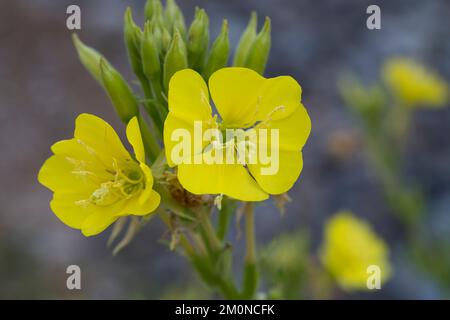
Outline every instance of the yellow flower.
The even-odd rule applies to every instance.
[[[388,257],[388,249],[383,240],[376,235],[367,223],[353,216],[351,212],[343,211],[338,213],[327,222],[325,229],[325,239],[321,249],[321,257],[322,263],[342,288],[348,290],[363,289],[367,289],[367,280],[370,275],[367,270],[369,266],[374,265],[380,268],[382,283],[388,279],[391,273],[391,269]]]
[[[301,87],[292,77],[284,76],[266,79],[251,69],[233,67],[221,69],[212,74],[209,80],[209,88],[198,73],[190,69],[179,71],[170,80],[168,97],[169,113],[164,125],[164,143],[169,166],[177,168],[178,179],[184,188],[195,194],[222,194],[245,201],[261,201],[267,199],[270,194],[280,194],[288,191],[299,177],[303,164],[301,150],[309,135],[311,128],[311,123],[305,108],[301,103]],[[245,162],[220,162],[196,161],[200,155],[200,160],[213,157],[221,153],[226,158],[241,159],[242,153],[234,139],[228,139],[225,133],[231,130],[244,136],[250,132],[266,132],[269,137],[265,140],[261,139],[258,143],[271,150],[270,154],[277,162],[274,166],[277,170],[266,175],[264,170],[271,166],[257,157],[258,152],[252,140],[245,144]],[[215,129],[223,134],[223,141],[208,141],[202,140],[198,143],[188,143],[187,152],[182,152],[181,158],[188,161],[178,162],[173,159],[173,154],[178,152],[178,141],[173,135],[181,129],[195,137],[197,128],[206,133],[210,129]],[[272,143],[270,134],[276,131],[278,137],[277,144]],[[218,115],[213,115],[209,95],[209,91]],[[248,161],[252,156],[254,161]]]
[[[126,135],[135,152],[135,158],[132,157],[122,144],[114,129],[102,119],[90,114],[81,114],[76,120],[74,139],[58,141],[51,148],[54,154],[45,162],[40,171],[38,177],[39,182],[54,192],[50,206],[52,210],[61,221],[72,228],[80,229],[85,236],[97,235],[122,216],[129,215],[147,215],[156,209],[160,202],[159,194],[152,190],[153,180],[151,170],[145,163],[145,153],[136,116],[127,124]]]
[[[443,106],[448,100],[449,95],[447,83],[437,74],[417,64],[412,60],[405,58],[392,58],[383,65],[383,77],[385,82],[399,101],[404,103],[407,107],[416,107],[421,105],[425,105],[435,107]]]

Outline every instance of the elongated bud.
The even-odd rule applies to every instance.
[[[167,51],[171,43],[172,38],[168,30],[164,27],[162,29],[162,44],[164,51]]]
[[[174,27],[177,27],[180,33],[184,38],[185,34],[185,26],[184,17],[180,9],[175,1],[176,0],[167,0],[165,9],[164,14],[166,26],[169,32],[169,33],[173,34]]]
[[[256,37],[257,21],[257,14],[253,11],[247,26],[240,39],[236,50],[233,62],[233,66],[237,66],[240,67],[244,66],[248,55],[249,50],[253,43]]]
[[[158,15],[162,13],[162,5],[160,0],[147,0],[147,1],[144,8],[145,19],[148,20],[152,20],[155,15]]]
[[[245,64],[246,67],[252,69],[263,75],[269,54],[271,45],[271,27],[270,18],[266,17],[264,25],[262,29],[255,39],[249,51]]]
[[[163,47],[162,33],[162,29],[161,28],[156,22],[157,21],[151,21],[150,24],[150,28],[151,28],[154,40],[155,41],[159,51],[161,51]]]
[[[179,30],[180,34],[185,41],[186,37],[186,26],[184,16],[180,9],[179,11],[178,11],[173,24],[173,29],[175,29],[175,28]]]
[[[138,104],[130,87],[117,70],[116,70],[102,58],[100,61],[100,68],[101,80],[114,107],[119,116],[124,123],[128,123],[131,118],[138,115]]]
[[[92,48],[85,45],[79,38],[76,34],[73,34],[72,39],[78,54],[80,61],[89,72],[97,81],[98,83],[102,85],[100,66],[100,61],[103,57],[99,52]]]
[[[197,7],[194,20],[191,25],[189,30],[188,41],[187,50],[188,48],[188,54],[189,66],[198,71],[201,71],[204,65],[207,52],[209,44],[209,19],[204,9],[198,9]]]
[[[144,28],[144,32],[141,45],[141,56],[143,69],[144,73],[148,79],[152,79],[161,72],[161,68],[160,64],[159,55],[158,45],[153,36],[150,21],[146,21]]]
[[[170,79],[174,73],[180,70],[184,69],[188,67],[186,48],[185,44],[178,30],[176,28],[174,34],[172,41],[165,58],[164,65],[164,87],[167,93],[168,86]]]
[[[228,61],[229,52],[229,48],[228,25],[227,20],[224,20],[222,26],[221,32],[220,33],[212,45],[210,53],[208,57],[204,74],[206,79],[208,79],[212,73],[213,73],[217,70],[226,66]]]
[[[124,18],[124,38],[127,49],[129,60],[133,70],[137,77],[141,79],[143,76],[142,66],[140,54],[141,48],[141,43],[143,34],[141,29],[137,26],[133,20],[132,15],[131,9],[128,7],[126,10]]]

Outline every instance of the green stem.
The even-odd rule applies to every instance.
[[[181,218],[180,222],[184,223],[188,221],[192,221],[192,217],[196,216],[200,224],[199,236],[193,233],[191,237],[194,241],[195,247],[193,247],[190,241],[182,234],[180,238],[180,244],[189,260],[202,281],[211,288],[215,288],[227,299],[238,299],[242,297],[236,288],[228,270],[224,266],[227,252],[225,252],[221,242],[217,237],[209,216],[204,207],[193,212],[189,209],[182,206],[174,200],[164,186],[159,183],[155,183],[153,188],[161,195],[162,202],[172,211]],[[170,227],[170,222],[166,219],[166,223]]]
[[[151,131],[146,121],[143,117],[143,116],[139,114],[138,116],[138,120],[144,146],[145,152],[151,162],[155,161],[158,156],[160,152],[160,147],[154,136]]]
[[[255,246],[254,223],[253,204],[249,202],[245,204],[245,213],[244,211],[246,222],[245,230],[246,234],[246,255],[245,259],[247,263],[255,263],[256,257]]]
[[[228,232],[232,216],[236,207],[236,201],[228,198],[224,197],[222,201],[222,207],[220,211],[219,212],[217,228],[217,237],[218,237],[221,242],[225,239]]]
[[[157,129],[159,137],[161,138],[162,137],[163,129],[163,119],[159,112],[157,107],[150,102],[154,100],[151,88],[147,80],[148,79],[139,79],[140,84],[145,96],[146,100],[144,104],[146,110],[148,114],[149,114],[153,121],[153,123]]]
[[[221,248],[221,244],[219,240],[216,235],[215,231],[211,223],[210,217],[208,216],[203,208],[198,209],[200,210],[196,210],[197,218],[198,216],[201,225],[204,231],[212,250],[218,252]]]
[[[153,95],[156,101],[155,104],[158,109],[160,115],[163,121],[166,117],[168,112],[167,103],[163,95],[163,90],[160,75],[157,75],[150,79],[151,86],[153,91]]]
[[[381,184],[389,205],[392,210],[408,229],[410,231],[414,231],[419,221],[419,217],[423,206],[420,202],[420,195],[412,189],[402,183],[400,170],[403,157],[404,142],[407,137],[410,125],[411,117],[411,112],[408,107],[400,104],[396,104],[392,107],[388,117],[388,125],[385,132],[369,130],[367,124],[365,127],[366,143],[368,147],[369,156],[376,173]]]
[[[255,236],[254,229],[254,223],[253,204],[248,201],[245,205],[244,211],[246,222],[245,230],[246,234],[246,252],[244,269],[242,295],[244,299],[250,299],[254,298],[258,285],[258,281],[259,277],[256,262]]]

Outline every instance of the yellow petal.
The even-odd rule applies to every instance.
[[[53,199],[50,203],[50,208],[59,219],[65,224],[73,228],[80,229],[83,223],[87,218],[90,215],[95,211],[95,205],[93,205],[87,201],[83,201],[90,196],[89,195],[83,194],[66,194],[54,193]]]
[[[87,237],[90,236],[96,235],[102,232],[103,231],[116,221],[119,217],[113,216],[105,216],[98,213],[97,213],[90,216],[85,220],[81,229],[83,235]]]
[[[295,79],[289,76],[279,76],[279,77],[267,79],[261,91],[260,96],[261,97],[258,104],[256,119],[262,121],[269,119],[276,120],[284,118],[293,113],[300,104],[301,100],[301,87]]]
[[[390,277],[391,269],[388,257],[388,248],[384,242],[372,229],[370,225],[354,216],[351,212],[345,211],[341,211],[327,221],[324,234],[324,241],[322,245],[320,257],[325,267],[336,279],[339,285],[347,290],[362,289],[367,289],[367,267],[371,265],[376,265],[380,267],[382,271],[382,283]]]
[[[250,69],[233,67],[231,68],[224,68],[213,73],[209,79],[209,87],[212,99],[219,113],[227,127],[237,127],[241,128],[251,126],[254,122],[257,110],[257,104],[260,98],[261,91],[265,83],[266,79],[261,76],[256,72]]]
[[[149,189],[149,195],[145,196],[141,193],[140,197],[134,197],[130,199],[125,210],[124,214],[139,215],[146,215],[155,211],[158,207],[161,199],[159,194],[156,191]]]
[[[216,124],[212,117],[212,110],[209,101],[209,95],[207,86],[202,77],[196,71],[189,69],[178,71],[171,79],[169,85],[169,113],[165,121],[164,128],[164,143],[167,162],[172,167],[177,164],[172,157],[172,149],[180,142],[175,134],[183,130],[190,135],[190,153],[181,156],[190,157],[194,152],[194,145],[193,141],[194,133],[194,122],[199,120],[203,131]],[[204,147],[206,143],[202,143],[200,150]],[[201,153],[201,150],[196,151]]]
[[[203,120],[208,121],[211,117],[212,110],[209,101],[209,97],[207,85],[201,76],[195,71],[191,69],[185,69],[175,73],[172,77],[169,84],[168,101],[169,112],[174,116],[190,123],[196,120]]]
[[[190,158],[197,153],[201,153],[203,149],[208,143],[207,141],[201,141],[201,144],[197,147],[195,147],[194,140],[195,133],[194,122],[190,120],[186,120],[179,118],[170,112],[165,120],[164,129],[164,143],[167,162],[170,167],[176,166],[181,161],[177,158],[183,159]],[[212,128],[216,125],[212,118],[209,120],[200,122],[198,127],[201,132],[205,132],[208,128]],[[178,150],[177,146],[181,146],[184,142],[188,143],[188,147],[181,149],[187,153],[185,154],[176,150]],[[181,133],[186,134],[186,138],[183,139],[184,135],[178,135]],[[201,135],[199,139],[202,139]]]
[[[53,155],[45,161],[38,174],[38,181],[45,186],[54,192],[67,193],[92,192],[96,187],[95,181],[97,178],[93,172],[87,171],[85,167],[78,160],[65,157],[58,155]]]
[[[262,190],[244,167],[240,164],[209,164],[204,163],[200,164],[180,164],[178,167],[178,179],[184,188],[194,194],[224,194],[230,197],[244,201],[261,201],[267,199],[268,195]]]
[[[133,117],[129,122],[127,125],[126,131],[126,135],[128,140],[132,146],[137,160],[142,163],[145,163],[145,152],[138,121],[137,117]]]
[[[280,194],[288,191],[295,183],[299,176],[303,166],[302,155],[301,151],[286,151],[280,150],[279,152],[278,171],[275,166],[272,173],[264,172],[263,169],[269,169],[270,165],[264,165],[260,163],[254,164],[248,164],[248,167],[252,175],[256,180],[261,188],[266,192],[270,194]]]
[[[115,131],[110,125],[100,118],[89,114],[80,114],[76,120],[76,126],[74,135],[75,139],[79,139],[80,143],[84,143],[95,156],[102,162],[104,166],[108,167],[112,166],[113,158],[119,161],[131,158],[129,154],[124,147]]]
[[[75,138],[73,139],[59,141],[52,145],[51,149],[55,155],[63,157],[74,166],[74,174],[91,173],[91,178],[93,173],[97,181],[105,181],[111,179],[111,174],[104,169],[110,169],[111,172],[115,169],[111,166],[105,166],[93,150],[80,140]]]
[[[267,134],[269,139],[271,133],[270,131],[274,129],[278,130],[279,140],[279,146],[280,150],[291,151],[296,151],[301,149],[309,136],[311,129],[311,121],[306,110],[303,105],[298,106],[294,110],[288,117],[277,120],[268,121],[265,125],[261,125],[260,128],[264,128],[268,129]]]
[[[437,107],[444,106],[449,97],[449,89],[447,83],[436,73],[426,68],[407,58],[397,57],[388,60],[383,66],[382,75],[384,80],[389,88],[400,102],[404,103],[407,107],[416,107],[422,105],[426,105],[432,107]]]
[[[83,222],[81,228],[82,233],[86,236],[90,236],[98,234],[103,231],[113,223],[121,216],[122,216],[126,208],[127,202],[126,200],[121,200],[112,205],[104,206],[95,206],[94,213],[88,216]]]
[[[69,139],[67,140],[62,140],[57,142],[51,146],[51,149],[54,154],[57,155],[81,161],[87,165],[94,166],[98,168],[102,167],[101,163],[99,159],[95,157],[95,153],[90,153],[91,149],[84,144],[81,140],[75,139]]]

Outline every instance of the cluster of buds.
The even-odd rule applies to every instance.
[[[158,0],[148,0],[145,6],[145,21],[142,28],[136,24],[130,8],[126,10],[124,18],[124,38],[131,67],[138,80],[145,99],[138,100],[130,87],[120,74],[103,56],[93,49],[86,46],[74,34],[74,41],[81,61],[93,76],[105,89],[122,121],[126,123],[133,117],[139,114],[138,104],[142,103],[152,120],[156,136],[162,137],[163,124],[168,112],[167,97],[169,80],[177,71],[187,68],[197,71],[206,80],[217,70],[227,66],[230,59],[230,47],[228,29],[228,21],[224,19],[219,35],[210,43],[209,17],[204,9],[196,8],[194,19],[188,28],[182,12],[174,0],[167,0],[165,6]],[[233,66],[250,68],[262,74],[265,68],[271,45],[270,28],[270,19],[266,17],[264,24],[258,33],[257,28],[257,14],[253,12],[246,28],[241,36],[232,62]]]

